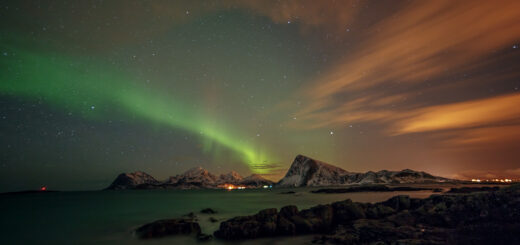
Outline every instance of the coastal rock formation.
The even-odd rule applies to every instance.
[[[197,235],[201,234],[201,229],[198,223],[191,219],[168,219],[164,220],[160,220],[141,226],[135,231],[139,238],[144,239],[158,238],[166,236],[177,235],[186,235],[193,234]]]
[[[347,171],[338,167],[301,155],[298,155],[294,160],[290,168],[285,175],[276,185],[280,187],[293,187],[316,186],[334,186],[354,184],[375,184],[382,183],[386,184],[409,183],[430,183],[452,181],[452,180],[432,175],[424,172],[420,172],[407,169],[400,171],[393,171],[383,170],[376,172],[356,173]]]
[[[156,179],[144,172],[138,171],[137,172],[131,173],[123,173],[118,176],[117,177],[107,189],[112,189],[116,190],[125,189],[133,189],[140,185],[156,185],[160,183],[160,182],[156,180]]]
[[[402,195],[393,197],[384,202],[374,203],[359,203],[348,200],[325,205],[320,205],[300,211],[294,206],[283,207],[278,213],[276,209],[265,209],[255,215],[238,217],[222,222],[219,229],[213,234],[219,238],[229,240],[289,235],[322,234],[314,240],[318,243],[356,244],[372,244],[376,242],[383,244],[520,244],[520,239],[517,235],[520,231],[520,187],[511,187],[495,191],[466,194],[434,195],[425,199],[410,198]]]

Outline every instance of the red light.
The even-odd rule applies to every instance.
[[[47,187],[45,186],[43,186],[39,189],[42,191],[46,191],[47,189]]]

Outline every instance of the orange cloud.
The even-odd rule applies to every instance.
[[[446,100],[436,99],[448,92],[452,93],[462,87],[471,87],[471,83],[490,83],[518,77],[518,72],[480,74],[476,77],[445,80],[448,75],[481,70],[500,61],[496,56],[497,50],[510,50],[512,46],[520,40],[520,15],[517,10],[520,6],[520,1],[483,1],[417,1],[402,5],[392,15],[382,18],[359,35],[360,44],[335,66],[314,82],[297,93],[296,97],[305,99],[305,104],[294,111],[293,115],[301,120],[289,122],[290,126],[301,128],[320,128],[348,124],[356,122],[376,122],[388,126],[386,132],[391,135],[492,126],[520,119],[520,95],[514,94],[485,98],[481,94],[473,95],[469,92],[456,99]],[[489,133],[482,129],[478,131],[472,131],[473,142],[486,139],[482,134]],[[338,19],[332,15],[327,21],[323,20],[318,23],[332,23]],[[422,99],[427,92],[430,100]],[[358,13],[354,13],[350,16],[363,17]]]
[[[503,123],[514,120],[520,120],[520,94],[512,94],[490,98],[444,105],[423,108],[409,113],[412,117],[398,121],[394,126],[395,130],[394,134],[400,134],[440,130],[455,129],[484,126],[492,124]],[[478,133],[482,135],[490,129],[482,130]]]

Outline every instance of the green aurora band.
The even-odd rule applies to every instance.
[[[91,120],[102,120],[113,114],[99,108],[108,108],[115,109],[117,113],[124,113],[134,117],[185,130],[201,136],[203,143],[203,152],[210,152],[219,146],[223,146],[235,152],[241,161],[247,164],[248,168],[255,173],[264,174],[269,172],[261,167],[266,162],[275,160],[259,147],[255,147],[238,135],[229,132],[212,118],[205,118],[169,96],[156,90],[140,85],[126,75],[107,70],[105,66],[100,66],[98,62],[81,60],[76,58],[56,55],[55,53],[35,52],[25,49],[16,48],[5,43],[1,45],[8,50],[8,55],[3,55],[0,59],[0,64],[3,70],[0,76],[0,94],[18,97],[28,100],[35,100],[42,101],[54,107],[78,113],[84,118]]]

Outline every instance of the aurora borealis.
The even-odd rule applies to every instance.
[[[0,65],[2,69],[0,85],[0,182],[2,191],[32,188],[44,184],[61,189],[92,189],[104,187],[117,173],[143,170],[162,179],[198,165],[218,173],[235,170],[244,174],[259,173],[276,181],[289,166],[295,155],[305,154],[352,171],[415,169],[449,177],[468,178],[481,176],[520,177],[520,164],[517,150],[520,146],[520,24],[519,3],[515,1],[361,1],[90,1],[72,2],[50,1],[3,1],[0,5]]]

